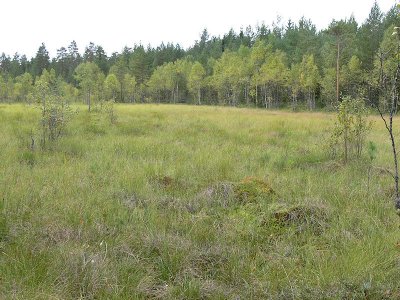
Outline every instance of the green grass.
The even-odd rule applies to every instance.
[[[391,196],[392,179],[374,167],[368,192],[367,188],[368,158],[344,165],[328,157],[325,143],[335,116],[322,113],[295,113],[246,109],[163,105],[116,105],[117,123],[112,126],[105,116],[95,113],[89,114],[81,105],[64,136],[45,150],[37,148],[32,152],[29,148],[31,130],[37,128],[39,112],[30,106],[0,104],[0,299],[309,299],[398,299],[400,295],[400,251],[399,218],[395,213]],[[377,117],[369,139],[378,145],[378,156],[374,163],[376,167],[389,168],[391,164],[391,148],[383,125]]]

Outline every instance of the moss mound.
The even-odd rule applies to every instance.
[[[247,177],[235,185],[234,190],[235,197],[237,201],[243,204],[256,202],[260,200],[270,199],[274,198],[277,194],[272,188],[269,182],[266,181],[266,180],[255,177]]]
[[[286,204],[282,204],[276,207],[272,211],[272,216],[275,223],[283,227],[289,226],[293,226],[299,231],[303,231],[307,229],[310,229],[316,232],[320,232],[324,229],[328,227],[328,223],[331,215],[331,210],[326,205],[319,203],[306,202],[304,203],[294,204],[290,205]]]

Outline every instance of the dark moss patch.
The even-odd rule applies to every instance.
[[[301,232],[307,229],[310,229],[316,233],[320,233],[327,227],[331,216],[331,212],[329,208],[325,205],[320,203],[309,203],[305,202],[305,203],[289,205],[287,204],[280,204],[273,208],[271,212],[273,222],[281,227],[295,227],[296,230]]]
[[[235,185],[234,190],[235,197],[237,201],[243,204],[255,202],[259,200],[264,200],[268,199],[270,200],[277,195],[275,191],[271,187],[270,183],[265,180],[259,178],[253,177],[246,177],[240,182]]]

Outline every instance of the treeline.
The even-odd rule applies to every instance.
[[[210,37],[206,29],[192,47],[185,49],[173,44],[162,44],[156,48],[136,45],[132,48],[125,47],[121,53],[113,53],[109,57],[101,46],[89,43],[82,56],[74,40],[69,46],[58,49],[56,57],[51,59],[44,43],[39,48],[35,57],[29,59],[24,55],[15,54],[12,58],[3,53],[0,58],[0,101],[31,101],[38,84],[46,78],[57,83],[57,93],[73,101],[93,102],[112,99],[118,102],[156,102],[237,105],[245,105],[272,108],[286,106],[314,108],[335,106],[344,96],[361,97],[371,102],[377,101],[377,79],[382,68],[391,69],[391,60],[385,60],[385,66],[381,65],[382,54],[397,50],[397,43],[392,35],[395,24],[400,24],[399,15],[396,6],[384,14],[375,2],[365,23],[359,25],[352,16],[344,20],[332,21],[326,30],[317,31],[311,20],[303,18],[296,24],[290,21],[286,25],[276,21],[270,27],[263,24],[255,28],[249,27],[237,33],[231,30],[222,37]]]

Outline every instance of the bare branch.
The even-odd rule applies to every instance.
[[[389,133],[390,133],[390,129],[387,123],[387,121],[384,116],[380,108],[379,109],[379,105],[375,105],[375,107],[378,111],[381,117],[381,118],[384,122],[385,126]]]
[[[394,173],[390,170],[386,168],[382,167],[373,167],[373,169],[382,174],[387,174],[394,178],[395,178],[395,177]]]
[[[386,79],[389,78],[385,75],[383,65],[384,65],[384,61],[389,52],[383,54],[382,49],[379,53],[378,56],[380,64],[380,68],[378,82],[379,89],[381,94],[387,101],[390,96],[389,109],[389,121],[385,118],[383,113],[379,106],[379,103],[375,105],[383,121],[388,132],[390,137],[393,155],[394,173],[390,172],[394,180],[396,196],[395,201],[395,207],[398,211],[400,207],[399,178],[398,163],[395,139],[393,132],[393,120],[394,116],[397,112],[398,104],[398,81],[400,74],[400,62],[399,58],[400,48],[398,47],[397,54],[398,58],[396,71],[393,78],[390,80]]]

